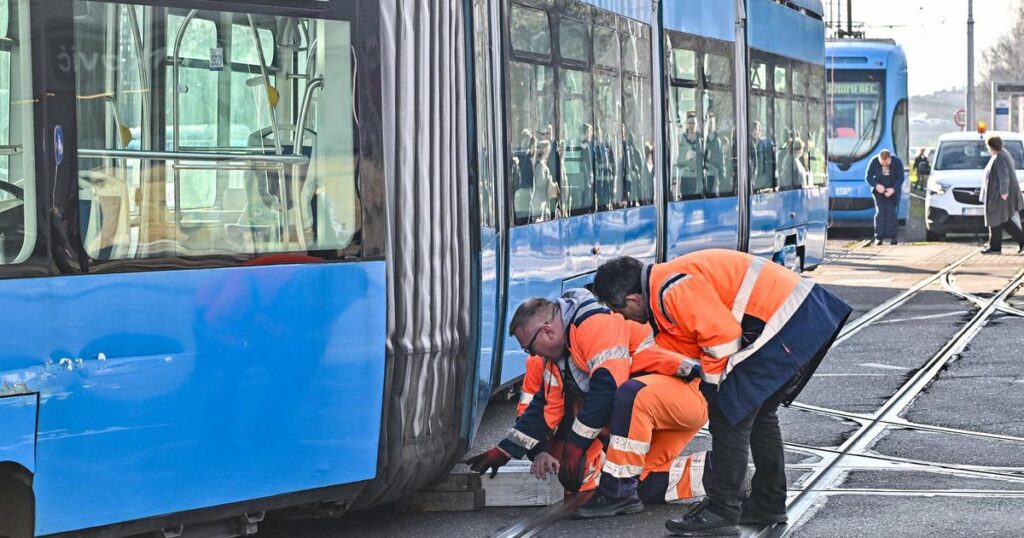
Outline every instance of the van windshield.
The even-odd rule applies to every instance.
[[[947,141],[940,144],[938,155],[933,169],[937,171],[948,170],[982,170],[988,165],[990,154],[984,140],[974,141]],[[1020,141],[1004,141],[1004,149],[1008,150],[1015,162],[1017,170],[1024,170],[1024,144]]]

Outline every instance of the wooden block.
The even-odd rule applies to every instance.
[[[481,482],[481,475],[477,473],[451,473],[444,478],[441,482],[427,487],[422,491],[441,492],[465,492],[476,491],[482,489]]]
[[[482,509],[485,505],[485,491],[481,489],[475,491],[453,492],[435,492],[427,491],[419,492],[404,498],[394,505],[399,511],[418,512],[445,512],[474,511]]]
[[[513,461],[500,469],[496,476],[492,479],[488,476],[483,477],[482,485],[486,493],[486,506],[548,506],[564,499],[564,489],[558,481],[557,476],[550,476],[545,480],[537,479],[529,473],[530,461]]]

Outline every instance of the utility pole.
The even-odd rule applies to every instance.
[[[966,116],[967,130],[969,131],[974,129],[976,125],[975,106],[974,59],[974,29],[973,6],[973,0],[968,0],[968,11],[967,34],[968,38],[967,51],[967,85],[966,108]]]
[[[853,27],[852,4],[852,0],[847,0],[847,35],[851,37],[853,36]]]

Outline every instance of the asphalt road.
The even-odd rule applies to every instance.
[[[1020,536],[1024,497],[1024,355],[1021,351],[1024,318],[997,313],[899,418],[908,423],[887,428],[861,457],[845,458],[838,482],[819,486],[816,505],[786,530],[789,537],[938,536]],[[975,256],[955,271],[948,283],[938,280],[902,305],[834,348],[798,402],[869,417],[978,312],[978,304],[949,293],[972,294],[981,302],[1005,286],[1024,265],[1024,256]],[[807,275],[854,305],[856,318],[980,246],[979,237],[954,237],[943,243],[924,243],[918,216],[903,232],[902,245],[864,247],[849,251],[864,235],[848,231],[830,241],[830,263]],[[261,527],[260,537],[408,536],[429,537],[493,536],[538,510],[534,508],[491,508],[469,513],[402,513],[387,506],[333,520],[307,521],[288,520],[271,513]],[[654,506],[639,514],[596,521],[561,520],[543,528],[537,535],[559,537],[665,536],[664,520],[682,513],[681,506]],[[785,440],[827,451],[838,448],[863,424],[849,418],[792,408],[781,411]],[[475,450],[485,448],[503,436],[511,422],[515,404],[496,400],[486,416]],[[791,495],[801,491],[820,458],[794,452],[788,454]],[[1024,308],[1024,298],[1015,294],[1006,303]]]

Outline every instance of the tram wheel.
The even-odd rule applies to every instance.
[[[18,476],[13,474],[0,475],[0,538],[32,538],[34,534],[34,516],[35,510],[33,493],[30,486]]]

